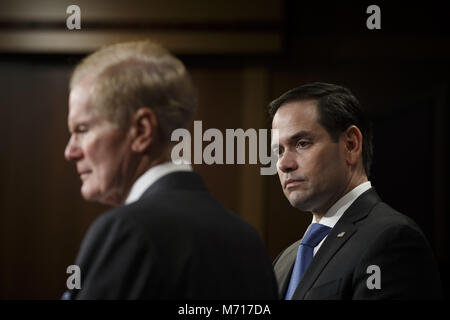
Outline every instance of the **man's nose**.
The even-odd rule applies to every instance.
[[[74,139],[72,135],[67,145],[64,152],[65,159],[68,161],[72,160],[76,160],[82,157],[82,153],[80,148],[76,142],[75,143]]]
[[[297,160],[294,153],[292,152],[286,151],[279,157],[278,162],[278,170],[286,173],[288,172],[295,171],[298,167],[298,165]]]

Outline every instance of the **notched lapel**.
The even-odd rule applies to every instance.
[[[305,295],[312,286],[322,271],[335,254],[356,231],[356,227],[350,223],[346,223],[344,224],[336,225],[330,232],[322,245],[312,260],[305,272],[294,294],[292,299],[299,300],[303,299]]]

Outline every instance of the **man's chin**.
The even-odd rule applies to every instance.
[[[81,193],[83,199],[90,202],[94,202],[109,206],[115,207],[120,205],[120,200],[113,197],[105,197],[105,195],[99,193],[89,192],[89,190],[83,190],[82,188]]]
[[[299,210],[304,212],[308,212],[312,211],[312,207],[307,198],[301,197],[296,197],[292,196],[288,198],[291,205],[293,207]]]
[[[86,201],[93,202],[98,202],[97,198],[93,197],[92,195],[88,194],[82,192],[81,194],[83,199]]]
[[[83,185],[81,188],[81,195],[84,200],[92,202],[101,202],[99,193]]]

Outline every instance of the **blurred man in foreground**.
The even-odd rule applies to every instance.
[[[65,151],[65,158],[74,162],[82,182],[81,193],[84,199],[111,205],[115,208],[99,217],[90,228],[83,242],[76,261],[81,270],[81,289],[67,292],[63,298],[76,299],[273,299],[277,297],[276,286],[270,262],[257,232],[248,224],[219,204],[207,191],[200,176],[193,172],[190,165],[175,165],[170,161],[171,147],[170,134],[174,129],[187,127],[192,119],[197,104],[195,91],[183,64],[163,48],[146,41],[117,44],[103,48],[84,59],[76,68],[71,78],[70,87],[68,126],[71,136]]]

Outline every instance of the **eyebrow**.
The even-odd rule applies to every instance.
[[[294,134],[288,138],[288,143],[290,144],[294,143],[300,139],[305,138],[313,138],[314,136],[312,132],[310,131],[303,130]],[[279,144],[274,144],[270,147],[274,148],[279,147]]]
[[[313,136],[313,135],[311,131],[307,131],[303,130],[296,133],[290,137],[288,139],[289,142],[295,142],[300,139],[305,138],[312,138]]]

